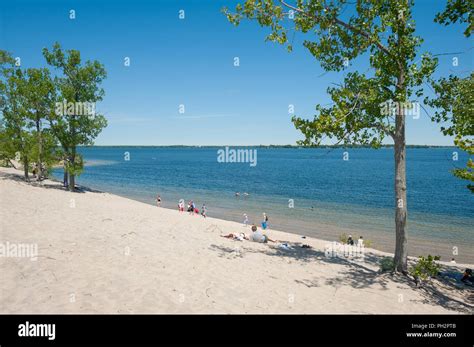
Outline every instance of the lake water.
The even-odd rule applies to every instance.
[[[393,149],[323,149],[293,148],[257,148],[257,165],[252,166],[248,163],[218,163],[218,148],[126,147],[97,147],[79,148],[87,163],[84,173],[77,180],[78,184],[153,204],[157,193],[161,195],[164,207],[176,208],[179,199],[194,200],[199,208],[205,202],[209,216],[238,221],[243,221],[242,213],[247,213],[251,222],[260,224],[263,212],[267,213],[271,228],[327,239],[337,240],[341,233],[363,234],[365,239],[372,239],[376,248],[393,252],[394,234]],[[435,248],[446,261],[455,248],[454,258],[472,262],[474,211],[474,196],[466,187],[467,182],[454,177],[450,172],[455,166],[463,167],[468,159],[465,153],[454,148],[408,148],[407,153],[408,211],[408,232],[412,246],[410,256]],[[62,169],[56,169],[53,174],[62,181]],[[458,152],[459,160],[453,162],[453,152]],[[240,198],[235,196],[235,192],[241,192]]]

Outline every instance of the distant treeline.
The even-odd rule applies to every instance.
[[[366,145],[330,145],[310,146],[288,145],[223,145],[222,146],[216,145],[207,145],[203,146],[195,145],[104,145],[84,146],[80,146],[82,147],[99,148],[97,147],[110,148],[128,148],[132,147],[137,148],[214,148],[231,147],[235,148],[240,147],[265,148],[286,148],[295,149],[320,148],[324,149],[337,148],[367,148],[372,149],[373,147]],[[456,146],[452,146],[446,145],[442,146],[440,145],[406,145],[407,148],[457,148]],[[380,148],[393,148],[393,145],[388,144],[386,145],[381,145]]]

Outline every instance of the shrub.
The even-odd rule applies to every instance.
[[[425,280],[429,278],[434,277],[438,274],[440,269],[440,265],[435,261],[440,260],[440,256],[436,256],[428,255],[427,257],[419,256],[417,263],[410,268],[409,272],[414,278],[417,285],[421,280]]]
[[[372,245],[372,241],[370,240],[364,240],[364,246],[370,248]]]
[[[339,236],[339,241],[344,244],[347,244],[348,237],[344,232],[343,234]]]
[[[395,270],[395,264],[393,258],[389,257],[384,257],[380,262],[380,268],[382,272],[393,271]]]

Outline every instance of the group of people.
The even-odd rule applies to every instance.
[[[205,219],[207,216],[207,209],[205,204],[203,204],[200,212],[193,200],[190,200],[187,205],[187,209],[185,210],[191,215],[198,214],[200,213]],[[178,211],[180,212],[184,212],[185,208],[185,204],[183,199],[180,199],[178,203]],[[162,200],[160,195],[158,193],[156,200],[158,208],[159,207],[161,207]]]
[[[205,204],[203,204],[200,212],[193,200],[190,200],[187,204],[187,208],[186,211],[191,215],[198,214],[200,213],[205,219],[207,216],[207,209]],[[184,212],[184,201],[185,200],[181,199],[178,204],[178,209],[180,212]]]
[[[186,211],[191,215],[200,213],[205,219],[207,216],[207,209],[205,204],[203,204],[200,212],[193,200],[190,200],[187,204]],[[264,211],[263,218],[261,224],[262,229],[265,230],[268,228],[268,216]],[[185,212],[185,203],[183,199],[180,199],[178,203],[178,212]],[[243,213],[244,219],[243,223],[245,227],[249,224],[249,220],[248,215],[245,213]],[[162,199],[159,193],[156,198],[157,207],[161,207]],[[240,195],[240,193],[236,193],[236,195]],[[248,195],[248,193],[244,193],[244,195]]]
[[[261,224],[262,229],[265,230],[268,228],[268,220],[269,220],[267,215],[264,211],[263,216],[263,218]],[[247,214],[245,212],[243,215],[244,219],[243,222],[244,226],[247,226],[249,223],[249,219]]]
[[[357,246],[359,247],[363,247],[364,245],[364,241],[362,236],[361,235],[357,241]],[[355,242],[352,237],[352,235],[349,235],[347,240],[347,244],[352,246],[356,243]]]

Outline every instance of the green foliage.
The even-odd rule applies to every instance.
[[[425,280],[428,278],[434,277],[438,274],[440,269],[440,265],[435,261],[440,260],[440,256],[433,256],[429,255],[425,258],[424,256],[420,256],[416,264],[410,268],[410,274],[414,277],[417,282],[421,279],[421,280]]]
[[[392,272],[395,270],[395,266],[394,259],[391,257],[385,257],[380,260],[380,270],[383,272]]]
[[[447,25],[458,22],[461,23],[467,23],[467,26],[464,32],[465,37],[469,37],[474,30],[474,2],[471,0],[448,0],[446,7],[444,11],[436,15],[435,21],[441,24]]]
[[[14,158],[21,160],[26,168],[34,164],[42,173],[49,171],[50,167],[59,160],[64,160],[66,171],[74,182],[74,175],[79,175],[83,169],[83,159],[76,151],[77,145],[91,145],[100,132],[108,123],[102,115],[77,112],[76,104],[92,104],[103,99],[104,92],[100,85],[106,75],[103,65],[96,61],[88,61],[82,64],[79,51],[73,50],[63,52],[60,46],[56,43],[51,51],[44,49],[43,54],[48,64],[58,69],[60,73],[52,78],[48,68],[22,70],[14,65],[14,61],[9,53],[0,50],[0,109],[2,116],[0,125],[0,159],[6,160]],[[56,105],[64,100],[73,104],[73,113],[65,112],[57,113]],[[61,145],[61,151],[57,146],[58,141]]]
[[[48,64],[58,69],[60,73],[55,79],[59,94],[58,99],[59,103],[63,102],[76,104],[81,103],[88,103],[93,104],[103,99],[104,90],[99,86],[106,77],[105,67],[97,61],[91,61],[81,62],[80,52],[76,50],[63,51],[58,43],[54,43],[53,50],[43,49],[43,54]],[[105,116],[97,114],[92,115],[78,112],[71,114],[56,112],[51,112],[48,116],[49,123],[52,131],[62,146],[66,162],[65,168],[71,177],[70,190],[74,190],[74,176],[79,175],[83,169],[82,158],[77,154],[76,147],[80,145],[92,145],[95,139],[107,124]]]
[[[327,89],[332,101],[332,106],[317,105],[315,118],[311,120],[295,116],[292,120],[296,128],[302,132],[304,139],[298,142],[302,145],[319,145],[324,138],[334,139],[343,144],[361,144],[379,148],[385,137],[397,135],[394,128],[395,118],[382,112],[381,104],[389,101],[406,102],[410,97],[423,95],[422,83],[434,72],[438,61],[429,54],[422,54],[420,60],[418,50],[422,42],[421,38],[415,35],[415,23],[412,17],[413,0],[395,1],[374,0],[354,3],[344,0],[339,0],[328,2],[322,0],[296,1],[295,6],[285,1],[257,0],[246,0],[243,5],[238,4],[233,14],[225,7],[223,11],[231,23],[238,25],[243,18],[255,20],[262,26],[269,27],[270,33],[266,39],[290,46],[288,31],[293,30],[304,33],[304,46],[320,63],[326,71],[343,71],[350,61],[368,52],[370,53],[369,65],[370,74],[359,72],[348,73],[342,84]],[[352,13],[347,19],[343,19],[342,12]],[[294,19],[288,18],[291,10]]]
[[[2,134],[3,141],[1,142],[2,146],[0,150],[6,158],[11,159],[13,158],[21,160],[27,167],[30,160],[32,148],[34,143],[34,138],[31,133],[30,128],[30,124],[26,116],[27,112],[25,95],[23,93],[25,89],[26,82],[26,78],[23,71],[12,66],[12,67],[2,69],[2,92],[5,101],[2,106],[3,127]]]
[[[441,124],[441,130],[444,135],[452,136],[456,137],[454,141],[456,146],[465,151],[471,156],[474,154],[474,142],[471,137],[474,136],[474,116],[473,112],[474,108],[474,72],[467,77],[463,78],[451,75],[447,78],[442,78],[431,83],[435,93],[435,98],[425,98],[425,103],[429,105],[435,109],[432,118],[435,122]],[[465,168],[456,168],[453,172],[454,175],[462,179],[474,182],[474,164],[472,158],[469,158]],[[474,194],[474,184],[468,184],[467,186]]]
[[[348,239],[348,236],[344,233],[339,236],[339,241],[344,244],[346,244]]]

